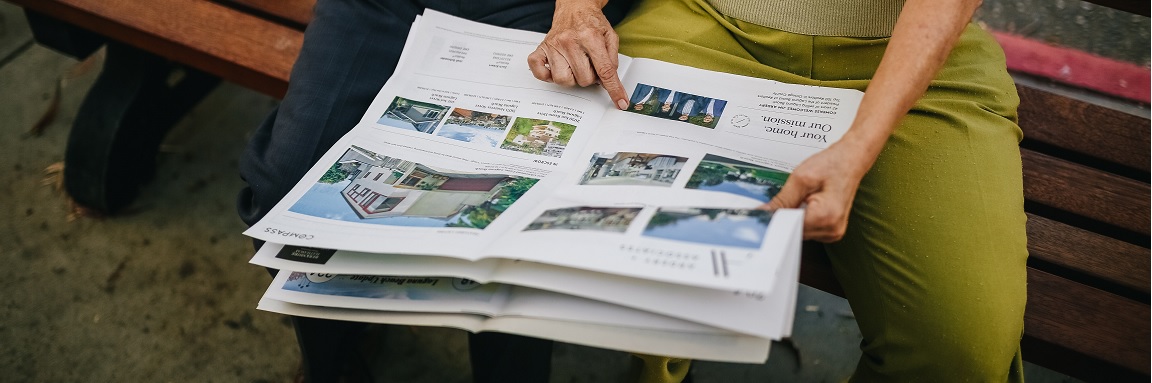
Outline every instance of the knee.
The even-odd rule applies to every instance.
[[[1013,380],[1019,356],[1019,344],[1022,331],[1022,316],[1008,315],[998,315],[992,318],[981,316],[961,316],[949,318],[937,318],[935,323],[923,322],[888,333],[886,337],[862,344],[864,352],[854,381],[916,382],[931,381],[979,382],[1004,382]]]

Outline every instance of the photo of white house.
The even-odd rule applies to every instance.
[[[431,134],[443,118],[449,107],[430,103],[415,101],[399,97],[396,97],[382,116],[378,121],[379,124]]]
[[[546,120],[523,118],[517,118],[511,127],[501,146],[504,149],[553,157],[561,157],[576,127],[574,125]]]
[[[669,187],[680,173],[688,158],[662,154],[623,152],[609,152],[594,154],[579,184],[588,185],[640,185]]]
[[[353,145],[290,210],[297,213],[352,222],[403,226],[460,227],[484,228],[534,184],[537,179],[500,174],[478,173],[441,168],[396,158],[383,156]]]

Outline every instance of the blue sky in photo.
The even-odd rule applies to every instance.
[[[711,186],[701,184],[698,189],[700,190],[724,192],[749,197],[767,203],[769,200],[765,193],[768,188],[768,185],[758,185],[742,181],[725,181],[717,185]]]
[[[441,219],[422,217],[396,217],[361,219],[352,209],[342,196],[341,192],[351,181],[346,180],[335,184],[316,183],[288,210],[297,213],[317,217],[348,222],[395,226],[424,227],[444,227],[447,221]]]
[[[499,143],[503,141],[506,131],[503,129],[491,129],[473,125],[465,125],[447,124],[442,126],[435,134],[439,136],[445,137],[460,141],[469,142],[476,144],[486,144],[490,147],[497,147]]]
[[[643,235],[653,237],[705,244],[759,249],[766,233],[767,226],[759,222],[755,217],[735,216],[720,217],[715,221],[709,221],[706,215],[678,220],[675,224],[654,228],[646,228]]]

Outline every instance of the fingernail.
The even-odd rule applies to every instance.
[[[618,99],[616,103],[619,109],[622,110],[626,110],[628,105],[626,101],[622,99]]]

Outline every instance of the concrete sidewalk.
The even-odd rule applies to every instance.
[[[227,83],[205,100],[170,134],[160,157],[157,177],[127,211],[114,217],[101,218],[75,212],[56,184],[70,125],[80,102],[100,69],[99,57],[80,63],[33,44],[19,8],[0,2],[0,149],[0,196],[0,263],[7,265],[8,292],[0,300],[0,343],[8,350],[0,354],[0,382],[286,382],[292,378],[300,358],[291,327],[283,316],[254,310],[270,279],[263,268],[246,264],[251,254],[251,242],[239,233],[245,228],[234,213],[234,198],[241,186],[236,167],[247,135],[277,101]],[[844,382],[856,364],[860,336],[845,300],[803,287],[799,300],[792,344],[775,344],[769,361],[762,365],[698,363],[696,382]],[[469,378],[465,332],[441,328],[377,327],[367,333],[361,346],[377,382],[467,382]],[[618,382],[628,364],[628,354],[573,345],[559,345],[554,354],[554,382]],[[1070,382],[1074,380],[1031,365],[1026,372],[1032,382]],[[29,131],[54,107],[53,118],[39,134]]]

